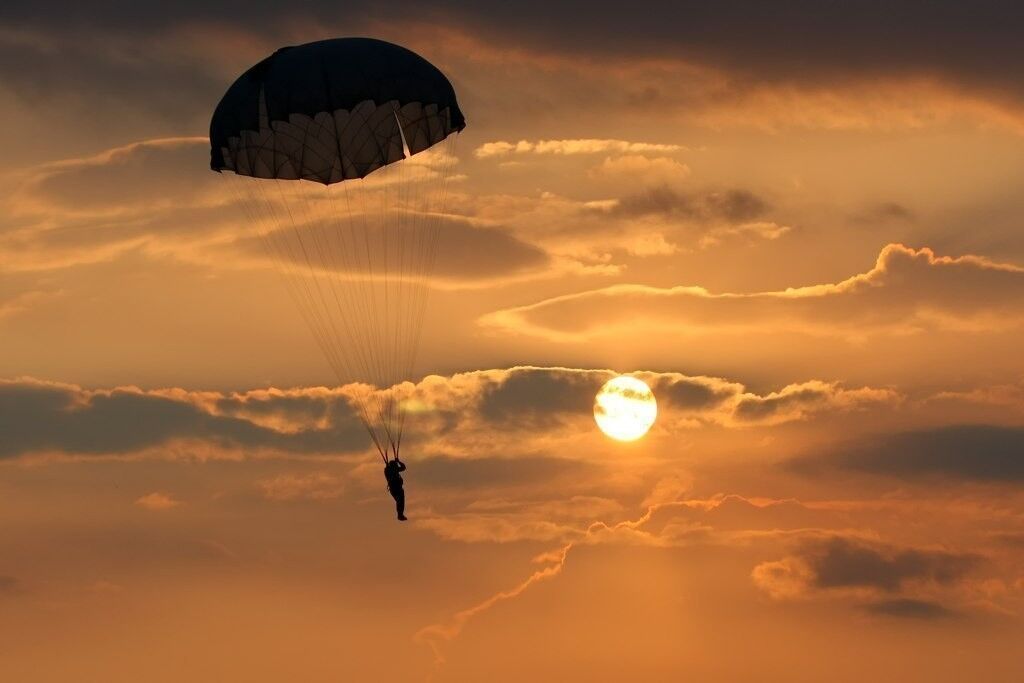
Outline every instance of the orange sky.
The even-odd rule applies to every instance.
[[[1024,82],[1017,70],[1023,17],[985,2],[963,17],[953,3],[910,3],[886,16],[860,2],[813,12],[748,3],[667,3],[632,16],[608,2],[565,8],[451,2],[427,10],[401,1],[347,15],[327,2],[288,10],[185,2],[172,18],[153,6],[0,10],[0,468],[0,679],[13,681],[550,680],[1021,681],[1024,600],[1024,239],[1019,181],[1024,173]],[[459,138],[418,366],[397,391],[412,408],[406,430],[408,525],[396,524],[375,453],[352,410],[353,384],[339,384],[222,179],[209,171],[208,115],[233,77],[278,46],[340,35],[371,35],[409,45],[451,77],[469,125]],[[658,396],[660,418],[646,438],[624,445],[600,434],[591,415],[594,392],[616,372],[635,372]]]

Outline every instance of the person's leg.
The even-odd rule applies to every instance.
[[[406,520],[404,513],[405,501],[404,489],[398,489],[392,494],[395,496],[397,516],[399,520]]]

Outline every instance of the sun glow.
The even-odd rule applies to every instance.
[[[657,412],[657,403],[652,391],[647,384],[636,378],[624,375],[613,378],[603,385],[595,397],[594,408],[595,421],[603,433],[612,438],[621,441],[634,441],[645,435],[656,420]]]

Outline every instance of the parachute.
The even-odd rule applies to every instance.
[[[451,171],[457,135],[466,125],[451,83],[435,66],[406,48],[371,38],[341,38],[282,48],[245,72],[231,85],[215,109],[210,125],[211,169],[221,173],[287,283],[291,296],[340,383],[358,381],[363,388],[354,399],[372,441],[385,462],[399,454],[406,412],[389,389],[409,378],[414,368]]]

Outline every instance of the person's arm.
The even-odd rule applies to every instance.
[[[396,458],[395,461],[397,463],[398,471],[401,472],[406,470],[406,465],[401,461]]]

